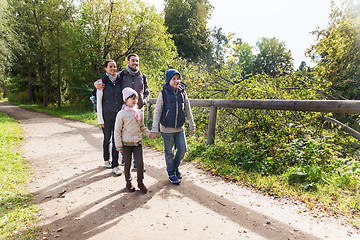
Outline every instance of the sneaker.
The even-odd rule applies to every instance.
[[[173,184],[178,184],[176,185],[180,184],[181,181],[179,179],[176,175],[171,175],[173,176],[169,176],[169,181]]]
[[[116,167],[112,169],[112,171],[115,175],[119,176],[123,173],[118,169],[120,168]]]
[[[182,179],[182,174],[178,171],[180,170],[176,170],[176,175],[178,179]]]
[[[129,190],[127,191],[134,192],[135,191],[135,187],[132,185],[131,181],[130,181],[126,183],[126,188]]]
[[[145,185],[142,183],[138,183],[138,187],[142,193],[147,193],[147,189]]]
[[[110,160],[106,160],[105,162],[104,160],[104,163],[107,168],[111,168],[111,164]]]

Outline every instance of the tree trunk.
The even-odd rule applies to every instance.
[[[29,79],[28,86],[28,101],[32,103],[34,103],[36,99],[35,98],[35,94],[34,87],[31,81]]]

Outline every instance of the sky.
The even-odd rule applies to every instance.
[[[304,51],[312,45],[316,43],[316,37],[310,33],[317,29],[325,29],[328,25],[328,20],[331,8],[331,0],[209,0],[214,9],[208,26],[211,30],[215,27],[222,28],[223,33],[235,33],[235,38],[240,38],[254,48],[257,41],[263,37],[270,38],[276,37],[280,42],[284,42],[287,49],[291,50],[292,55],[294,59],[294,68],[297,69],[302,61],[305,61],[308,66],[315,66],[309,57],[305,57]],[[159,12],[163,12],[164,4],[164,0],[143,0],[154,5]]]

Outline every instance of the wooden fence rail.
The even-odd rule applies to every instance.
[[[217,114],[217,108],[235,108],[254,109],[277,110],[299,111],[318,112],[325,112],[355,114],[360,113],[360,100],[297,100],[259,99],[233,100],[223,99],[190,99],[191,107],[210,107],[207,138],[207,144],[213,144],[215,139],[216,118]],[[151,117],[150,111],[151,105],[156,103],[156,99],[152,98],[149,102],[147,110],[147,123]]]

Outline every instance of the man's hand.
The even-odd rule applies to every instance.
[[[98,124],[103,128],[104,128],[104,124]]]
[[[98,79],[98,80],[94,82],[94,84],[95,88],[99,90],[103,90],[105,88],[105,84],[103,84],[101,79]]]
[[[195,132],[195,128],[191,128],[190,130],[190,134],[194,134]]]

